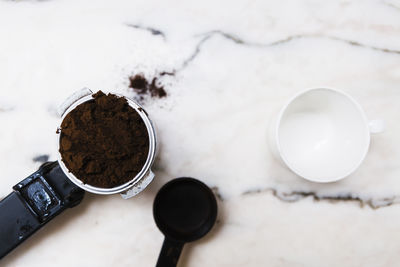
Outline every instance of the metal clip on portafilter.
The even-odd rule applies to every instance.
[[[24,241],[48,222],[67,208],[71,208],[79,204],[84,197],[85,191],[77,186],[69,180],[59,166],[58,162],[46,162],[37,171],[13,187],[13,192],[3,199],[0,203],[0,259]]]

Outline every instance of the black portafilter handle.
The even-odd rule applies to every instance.
[[[0,259],[1,259],[44,225],[67,208],[73,207],[79,204],[83,198],[85,191],[80,188],[70,181],[61,169],[57,161],[53,162],[46,162],[34,173],[23,180],[13,187],[13,192],[0,201]]]

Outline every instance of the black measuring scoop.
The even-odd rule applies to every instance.
[[[163,234],[166,236],[157,263],[156,267],[171,267],[176,266],[183,247],[184,243],[198,240],[209,232],[215,223],[217,215],[217,203],[214,195],[210,188],[200,181],[193,178],[178,178],[169,182],[162,187],[156,196],[153,207],[153,213],[156,224]]]

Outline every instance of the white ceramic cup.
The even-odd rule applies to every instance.
[[[384,128],[384,122],[380,120],[368,121],[362,107],[350,95],[335,89],[317,88],[303,91],[292,98],[271,121],[269,136],[270,148],[275,157],[297,175],[313,182],[331,182],[340,180],[354,172],[360,165],[368,152],[370,141],[370,133],[382,132]]]

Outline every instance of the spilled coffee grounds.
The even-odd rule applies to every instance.
[[[138,74],[134,76],[129,77],[130,83],[129,87],[132,88],[142,99],[145,95],[149,95],[152,97],[163,98],[167,96],[167,94],[163,86],[158,85],[157,82],[158,81],[157,77],[154,77],[151,81],[151,82],[147,80],[146,79],[143,75]]]
[[[100,91],[93,95],[94,99],[79,105],[66,115],[61,125],[60,150],[63,161],[68,170],[84,183],[94,186],[104,188],[111,188],[126,183],[135,177],[141,170],[146,161],[149,150],[149,138],[146,126],[138,113],[130,106],[125,98],[110,94],[106,95]]]

